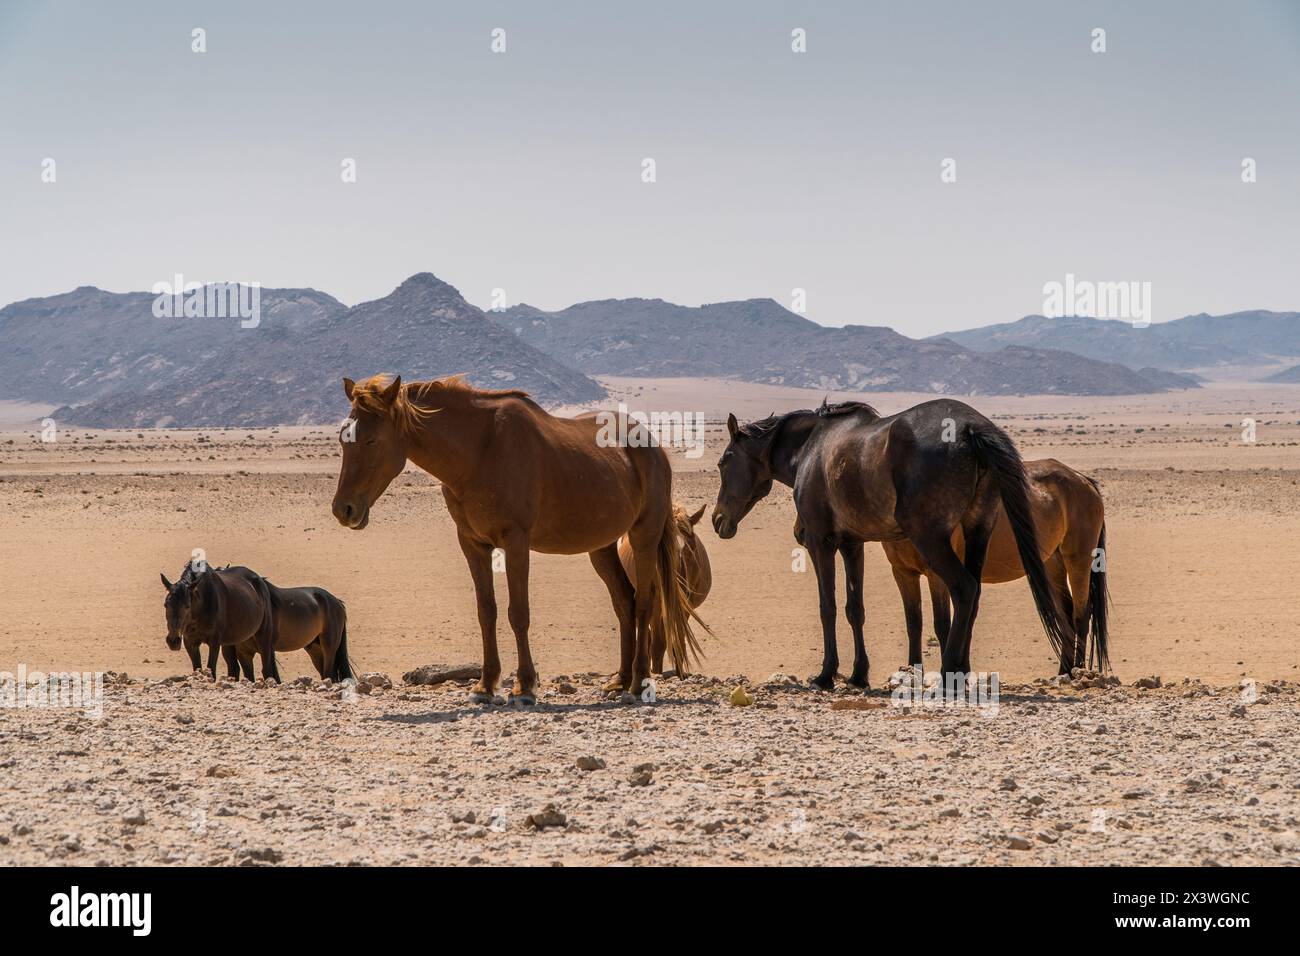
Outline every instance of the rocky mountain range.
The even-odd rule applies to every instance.
[[[553,313],[524,304],[492,313],[494,318],[530,344],[589,374],[632,376],[722,376],[757,382],[836,390],[905,390],[959,395],[1037,393],[1082,394],[1132,394],[1196,387],[1194,380],[1154,369],[1135,369],[1113,362],[1099,361],[1055,348],[1015,346],[986,354],[945,339],[914,340],[883,326],[824,327],[788,310],[769,298],[686,307],[654,298],[588,301]]]
[[[599,384],[523,343],[435,276],[424,272],[409,278],[388,296],[349,308],[317,290],[260,289],[260,319],[256,327],[242,328],[238,317],[156,317],[153,293],[113,293],[86,286],[65,294],[14,303],[0,310],[0,381],[6,398],[65,405],[53,414],[57,420],[93,427],[260,425],[320,423],[338,420],[347,411],[340,384],[343,375],[359,378],[379,372],[399,372],[410,379],[464,372],[480,387],[523,387],[544,403],[588,402],[605,395]]]
[[[481,387],[523,387],[545,405],[580,404],[601,400],[605,389],[590,376],[717,377],[829,390],[864,391],[906,390],[941,394],[1136,394],[1197,387],[1197,376],[1180,372],[1223,364],[1280,364],[1289,356],[1300,362],[1300,313],[1246,312],[1223,316],[1199,315],[1138,329],[1125,322],[1040,316],[918,340],[881,326],[824,327],[765,298],[690,307],[644,298],[590,301],[551,313],[525,304],[486,314],[433,274],[420,272],[382,298],[349,307],[314,289],[261,289],[258,326],[243,329],[238,318],[157,317],[154,293],[114,293],[87,286],[56,296],[15,302],[0,311],[0,398],[62,405],[54,415],[64,422],[96,427],[262,425],[334,422],[345,410],[338,380],[388,370],[414,380],[463,371]],[[1294,369],[1274,380],[1300,378]]]
[[[1013,346],[1061,349],[1101,361],[1120,363],[1133,368],[1144,366],[1173,371],[1211,368],[1224,365],[1259,366],[1300,359],[1300,313],[1255,310],[1214,316],[1203,313],[1141,327],[1123,321],[1071,316],[1061,317],[1027,316],[1017,321],[945,334],[939,337],[983,353]]]

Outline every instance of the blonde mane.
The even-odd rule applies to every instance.
[[[503,398],[514,397],[533,403],[528,393],[521,390],[493,390],[477,388],[468,382],[464,374],[449,375],[439,379],[402,383],[397,396],[390,407],[385,404],[382,393],[393,381],[393,375],[382,373],[356,383],[353,388],[352,399],[358,408],[378,416],[389,416],[404,432],[411,433],[434,414],[442,410],[442,406],[434,404],[440,396],[462,396],[471,399]]]

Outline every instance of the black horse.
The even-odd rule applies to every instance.
[[[262,654],[263,676],[280,680],[275,651],[306,650],[321,677],[341,681],[354,677],[347,649],[347,617],[345,603],[322,587],[280,588],[246,567],[195,569],[191,562],[174,585],[161,575],[166,592],[165,607],[168,627],[167,646],[176,651],[183,642],[197,670],[201,643],[209,643],[209,665],[215,679],[216,654],[219,646],[233,678],[242,674],[252,680],[254,653]]]
[[[848,588],[846,612],[853,633],[855,654],[850,685],[867,689],[869,664],[863,637],[863,542],[909,539],[929,566],[947,585],[956,607],[942,654],[943,685],[954,692],[970,669],[970,642],[980,594],[981,574],[1000,499],[1010,522],[1041,622],[1058,657],[1073,647],[1073,631],[1058,605],[1037,546],[1023,462],[1010,438],[989,420],[961,402],[941,398],[886,417],[862,402],[848,402],[797,411],[740,426],[733,414],[727,420],[731,439],[719,462],[721,485],[712,520],[719,537],[730,538],[755,503],[769,493],[774,480],[792,487],[802,537],[817,574],[824,648],[822,671],[811,683],[820,689],[832,689],[838,664],[835,631],[835,551],[843,557]],[[964,562],[952,548],[952,534],[960,525],[965,541]]]

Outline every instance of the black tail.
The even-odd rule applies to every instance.
[[[346,611],[340,600],[337,612],[341,617],[342,628],[339,645],[334,659],[334,671],[331,677],[336,683],[354,677],[347,650],[347,632]]]
[[[1040,620],[1058,660],[1067,648],[1073,655],[1074,645],[1073,630],[1060,607],[1041,558],[1028,497],[1028,481],[1020,455],[1009,437],[999,427],[986,422],[968,427],[968,436],[975,454],[981,465],[990,471],[1013,531],[1017,546]]]
[[[273,601],[270,589],[270,584],[264,577],[257,575],[256,580],[258,589],[263,605],[264,613],[261,627],[269,634],[270,660],[264,662],[267,671],[278,683],[282,682],[275,654],[275,621]],[[259,650],[265,646],[259,638]]]
[[[1108,642],[1108,610],[1109,598],[1106,571],[1107,556],[1105,538],[1105,525],[1103,521],[1092,561],[1089,584],[1088,617],[1090,623],[1091,641],[1089,652],[1089,666],[1104,673],[1110,669]]]

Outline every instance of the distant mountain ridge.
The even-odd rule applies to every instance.
[[[1202,313],[1138,328],[1124,321],[1071,316],[1061,317],[1027,316],[1017,321],[954,332],[933,337],[931,341],[945,339],[984,353],[1011,345],[1058,348],[1101,361],[1116,362],[1134,368],[1145,366],[1174,371],[1225,365],[1268,365],[1300,357],[1300,313],[1257,310],[1214,316]]]
[[[1197,386],[1191,379],[1151,369],[1137,370],[1072,354],[1056,348],[1013,347],[986,355],[945,339],[914,340],[887,328],[870,326],[824,327],[792,312],[768,298],[687,307],[655,299],[586,301],[552,313],[524,304],[492,313],[494,318],[529,343],[589,374],[632,376],[722,376],[757,382],[836,390],[905,390],[957,395],[1039,393],[1078,394],[1130,394]]]
[[[89,287],[42,299],[30,299],[0,308],[0,382],[7,397],[65,405],[53,414],[57,420],[93,427],[112,427],[316,424],[340,419],[347,410],[340,379],[396,371],[411,379],[463,372],[479,387],[524,388],[545,404],[592,402],[606,394],[599,384],[525,344],[463,299],[456,289],[427,272],[410,277],[387,296],[349,308],[316,290],[262,289],[260,325],[241,329],[238,318],[155,318],[151,293],[113,293]]]
[[[85,286],[64,294],[15,302],[0,311],[0,398],[59,404],[57,420],[94,427],[195,427],[322,423],[337,420],[346,408],[338,386],[341,377],[396,371],[411,380],[464,372],[478,386],[523,388],[545,405],[584,404],[603,399],[605,390],[590,375],[716,377],[828,390],[865,391],[901,390],[953,395],[1008,394],[1137,394],[1198,387],[1195,379],[1143,361],[1141,350],[1124,346],[1122,363],[1063,348],[1072,327],[1083,348],[1125,334],[1097,321],[1036,318],[918,341],[882,326],[824,327],[765,298],[688,307],[656,299],[597,300],[550,313],[525,304],[488,314],[467,302],[455,288],[427,271],[408,278],[387,296],[348,307],[325,293],[310,289],[260,289],[260,324],[242,329],[238,318],[155,318],[153,293],[113,293]],[[1237,335],[1234,354],[1255,354],[1278,330],[1287,349],[1293,314],[1268,314],[1254,335]],[[1214,355],[1214,347],[1191,336],[1184,354],[1199,359]],[[992,351],[967,347],[966,340],[989,345]]]

